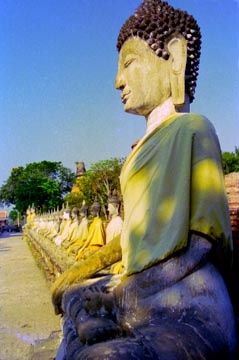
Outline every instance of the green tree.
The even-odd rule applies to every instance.
[[[9,218],[14,222],[16,222],[18,218],[18,211],[13,209],[14,210],[11,210],[9,214]]]
[[[75,178],[75,174],[69,169],[63,166],[61,162],[52,162],[44,160],[44,161],[36,163],[36,162],[28,164],[25,167],[21,166],[17,168],[13,168],[8,179],[0,189],[0,201],[4,202],[7,205],[13,204],[17,210],[21,213],[25,212],[27,208],[33,204],[37,208],[43,211],[47,211],[62,205],[64,196],[71,190]]]
[[[239,147],[235,147],[235,152],[223,152],[222,155],[222,159],[224,174],[227,174],[233,172],[238,172],[239,170]]]
[[[76,185],[79,190],[77,193],[71,193],[65,197],[65,202],[67,201],[70,207],[76,206],[77,207],[81,207],[83,199],[85,200],[87,205],[91,207],[96,195],[101,205],[103,212],[106,218],[107,212],[107,197],[113,190],[117,190],[120,195],[120,183],[119,178],[122,167],[125,161],[125,158],[113,158],[109,160],[103,160],[93,164],[84,174],[76,180]]]

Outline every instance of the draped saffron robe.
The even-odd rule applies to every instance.
[[[122,259],[126,275],[139,272],[165,259],[188,246],[191,233],[196,232],[210,240],[212,244],[220,249],[219,253],[224,254],[229,260],[232,250],[232,242],[230,220],[221,161],[221,152],[219,142],[213,126],[205,117],[194,113],[185,114],[172,116],[140,141],[129,156],[122,170],[121,177],[121,186],[124,203],[124,223],[121,237]]]

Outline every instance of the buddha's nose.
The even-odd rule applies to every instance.
[[[124,80],[122,75],[123,74],[118,71],[117,76],[116,74],[115,84],[115,88],[119,90],[122,90],[123,89],[125,85]]]

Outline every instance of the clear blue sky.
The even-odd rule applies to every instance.
[[[75,170],[75,161],[84,161],[87,167],[98,160],[127,156],[134,141],[143,135],[145,128],[144,118],[124,113],[119,92],[113,88],[117,67],[116,39],[121,26],[141,2],[139,0],[3,0],[0,3],[0,152],[0,186],[6,181],[13,167],[44,160],[62,161],[63,165]],[[170,0],[170,4],[183,9],[194,15],[202,29],[202,53],[196,99],[190,109],[208,116],[216,128],[223,151],[234,151],[234,147],[239,145],[239,104],[239,30],[239,0]]]

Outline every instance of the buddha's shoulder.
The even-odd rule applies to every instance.
[[[202,133],[206,131],[215,131],[213,124],[212,124],[208,118],[203,115],[196,113],[186,113],[181,115],[176,119],[175,124],[177,127],[181,128],[186,131],[188,128],[188,131],[195,132],[202,132]]]

